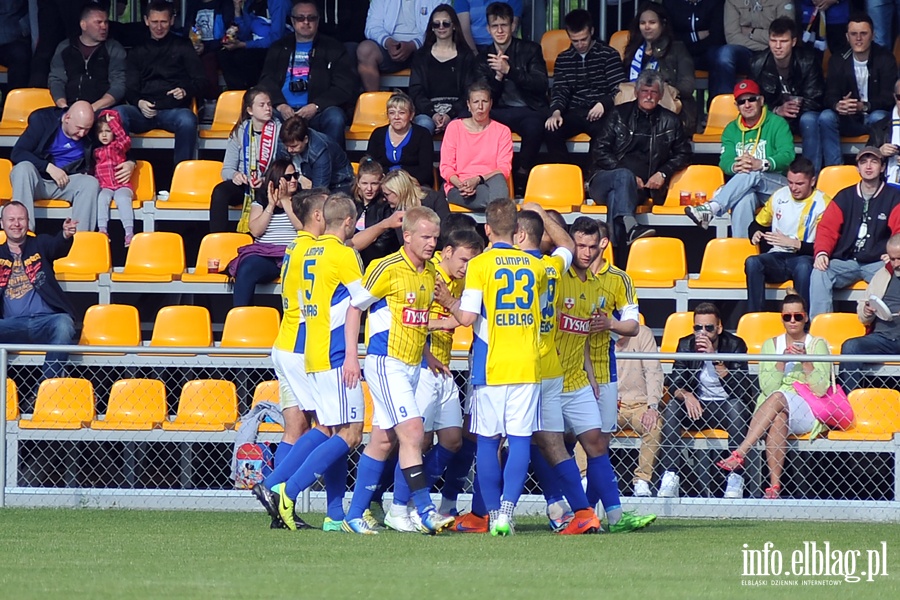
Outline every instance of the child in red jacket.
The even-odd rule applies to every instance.
[[[108,236],[108,223],[110,215],[111,201],[115,201],[125,232],[125,247],[129,246],[134,234],[133,190],[130,182],[118,183],[115,175],[117,167],[128,160],[126,155],[131,146],[131,139],[123,127],[118,113],[113,110],[103,110],[100,115],[95,126],[95,138],[100,145],[94,149],[94,173],[100,184],[101,189],[98,198],[98,230]]]

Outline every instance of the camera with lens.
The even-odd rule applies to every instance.
[[[307,80],[299,79],[301,80],[293,80],[289,82],[289,90],[293,93],[301,93],[306,92],[308,88],[308,84]]]

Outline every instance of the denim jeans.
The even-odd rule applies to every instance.
[[[121,105],[114,108],[122,118],[123,128],[131,134],[145,133],[153,129],[160,129],[174,133],[174,161],[176,165],[183,161],[195,158],[196,152],[198,129],[197,117],[190,109],[184,108],[160,110],[154,118],[146,118],[137,106],[127,105]]]
[[[802,156],[806,158],[812,162],[817,173],[821,170],[823,162],[821,135],[819,127],[819,112],[810,111],[801,113],[797,127],[802,139]]]
[[[233,295],[233,307],[252,306],[257,283],[267,283],[275,281],[280,275],[279,261],[274,258],[255,255],[248,255],[240,263],[234,279]]]
[[[868,283],[877,272],[884,267],[884,263],[880,261],[866,264],[860,264],[855,260],[837,260],[831,259],[825,272],[814,268],[810,278],[810,320],[819,314],[833,312],[833,289],[838,288],[844,288],[862,280]]]
[[[873,41],[884,48],[889,50],[893,49],[894,32],[900,30],[900,9],[898,0],[866,0],[865,4],[867,13],[872,17],[875,26]]]
[[[716,216],[720,216],[727,211],[731,211],[731,237],[740,238],[748,238],[748,229],[754,218],[756,210],[777,190],[787,185],[787,180],[782,174],[771,172],[754,171],[752,172],[735,174],[714,196],[713,201],[719,205],[720,209]]]
[[[427,115],[419,114],[414,117],[413,122],[418,125],[426,129],[427,129],[433,136],[436,128],[433,118]]]
[[[887,117],[889,113],[881,110],[871,112],[860,119],[838,115],[834,110],[826,109],[820,113],[818,121],[820,135],[823,166],[843,165],[840,136],[860,136],[869,134],[868,127],[874,123]]]
[[[748,257],[745,263],[745,271],[747,282],[748,312],[764,312],[766,283],[783,283],[789,280],[793,280],[794,287],[809,306],[809,285],[813,261],[813,257],[809,255],[799,255],[788,252],[770,252],[756,256]]]
[[[71,317],[64,312],[26,317],[0,319],[0,343],[9,344],[70,345],[77,343],[75,326]],[[65,364],[68,360],[68,353],[47,351],[43,369],[43,375],[45,379],[65,376]]]
[[[618,168],[608,171],[598,171],[591,179],[589,185],[589,194],[597,205],[607,205],[607,220],[610,241],[614,246],[622,244],[625,240],[618,240],[616,221],[624,217],[633,217],[638,203],[638,194],[637,185],[634,173],[625,168]]]
[[[710,50],[709,59],[710,66],[709,73],[709,92],[710,98],[720,95],[733,93],[738,73],[748,74],[753,51],[742,45],[727,44]]]
[[[900,354],[900,340],[894,339],[883,333],[871,333],[863,336],[847,339],[842,345],[840,353],[848,355],[859,354]],[[840,364],[841,376],[841,381],[847,393],[864,386],[861,370],[866,363],[845,362]]]
[[[325,135],[330,138],[343,150],[345,149],[345,137],[346,115],[340,107],[334,106],[326,108],[318,113],[310,120],[309,125],[311,128]]]

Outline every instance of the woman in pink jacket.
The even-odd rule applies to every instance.
[[[125,231],[124,246],[129,247],[134,234],[133,190],[130,182],[121,183],[116,180],[116,168],[127,160],[127,153],[131,146],[131,139],[123,128],[119,114],[113,110],[103,110],[100,115],[95,126],[95,138],[99,144],[94,150],[94,175],[99,181],[101,190],[98,196],[98,230],[108,236],[108,223],[110,215],[111,201],[115,201]]]

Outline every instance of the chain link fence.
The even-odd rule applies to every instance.
[[[6,387],[0,463],[5,466],[5,503],[12,505],[33,504],[210,508],[210,498],[217,499],[214,508],[255,509],[255,503],[247,490],[235,490],[231,467],[240,418],[257,400],[277,401],[277,387],[267,351],[208,348],[140,348],[90,349],[71,347],[64,379],[44,379],[43,355],[18,348],[0,349],[0,379]],[[807,518],[849,518],[900,519],[897,476],[900,459],[900,367],[880,363],[850,372],[843,368],[836,381],[859,381],[859,389],[846,388],[855,416],[843,429],[825,430],[813,441],[805,430],[774,444],[778,432],[767,422],[764,434],[744,452],[742,499],[722,500],[729,473],[716,465],[746,439],[759,392],[759,355],[719,355],[727,364],[736,365],[728,391],[738,415],[736,424],[712,420],[719,413],[710,402],[702,402],[705,414],[695,420],[672,397],[672,355],[623,353],[618,360],[661,361],[666,383],[658,422],[651,432],[642,431],[640,416],[645,404],[611,440],[611,454],[624,503],[671,515]],[[544,511],[539,484],[530,476],[521,505],[525,511]],[[676,470],[681,480],[677,498],[657,498],[663,471]],[[451,364],[463,397],[468,391],[465,356],[457,356]],[[762,500],[781,461],[780,501]],[[259,440],[276,444],[280,439],[280,426],[266,422],[260,429]],[[325,506],[319,483],[304,498],[304,507],[315,510]],[[361,447],[352,453],[347,488],[351,493]],[[648,480],[651,497],[636,497],[636,480]],[[624,414],[629,399],[620,397],[620,408]],[[849,357],[827,357],[821,360],[843,362]],[[690,359],[710,358],[702,355],[678,355]],[[866,360],[888,361],[891,357],[873,357]]]

